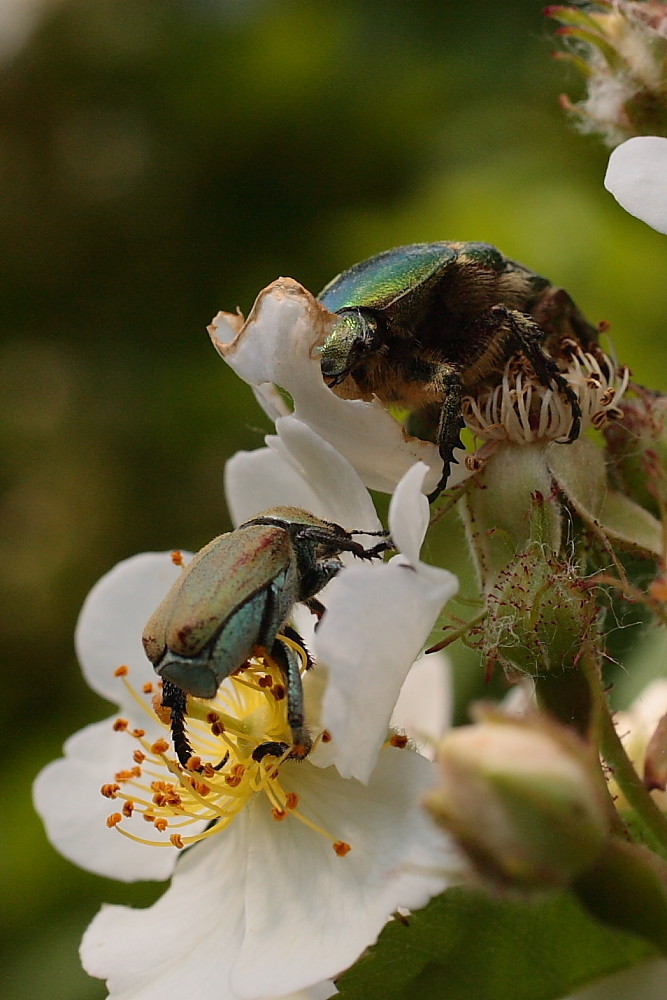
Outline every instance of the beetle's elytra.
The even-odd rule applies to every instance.
[[[340,317],[320,350],[321,371],[327,384],[341,396],[360,398],[379,397],[382,402],[410,408],[417,422],[431,427],[444,465],[441,480],[430,498],[434,499],[446,486],[455,447],[460,446],[461,404],[464,394],[473,394],[500,377],[505,363],[517,352],[525,354],[542,386],[554,386],[567,399],[573,417],[568,442],[579,436],[581,413],[577,397],[563,377],[557,363],[559,341],[574,338],[586,350],[596,349],[597,329],[589,324],[567,293],[486,243],[442,242],[397,247],[355,265],[332,280],[318,296],[323,305]]]
[[[184,724],[187,695],[213,699],[222,680],[241,669],[257,648],[265,649],[278,664],[285,678],[288,723],[293,737],[292,757],[306,756],[312,744],[304,717],[299,658],[285,637],[305,650],[302,638],[287,622],[295,603],[304,602],[319,618],[325,609],[315,596],[341,568],[340,554],[347,551],[362,559],[373,559],[391,546],[385,538],[367,550],[353,535],[378,533],[347,530],[295,507],[277,507],[260,514],[233,531],[215,538],[192,559],[146,624],[143,635],[144,651],[163,680],[163,703],[171,709],[173,742],[181,763],[186,765],[191,755]]]

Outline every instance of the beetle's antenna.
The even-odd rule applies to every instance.
[[[185,692],[171,681],[163,679],[162,705],[170,710],[170,727],[174,749],[180,764],[187,769],[190,761],[194,755],[188,739],[185,723],[187,696]]]

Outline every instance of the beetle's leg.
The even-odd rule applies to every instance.
[[[388,550],[393,548],[393,544],[386,531],[371,532],[359,531],[346,531],[340,528],[337,534],[333,534],[331,528],[323,529],[313,526],[309,526],[299,530],[298,537],[301,541],[306,539],[320,545],[331,553],[349,552],[361,559],[373,559]],[[317,567],[322,569],[326,578],[311,592],[315,593],[325,585],[341,568],[341,564],[334,559],[321,558],[317,563]],[[350,536],[354,534],[383,535],[383,540],[367,550],[362,544]],[[301,579],[307,578],[313,570],[306,570]]]
[[[278,741],[269,741],[260,744],[253,750],[251,755],[253,760],[257,763],[261,762],[265,756],[282,757],[289,749],[289,745]]]
[[[550,388],[552,381],[556,384],[558,390],[568,401],[572,415],[572,422],[569,435],[565,443],[571,443],[579,437],[582,413],[577,396],[560,371],[554,359],[545,353],[541,346],[541,342],[544,338],[544,332],[530,316],[501,305],[492,306],[491,312],[502,318],[508,329],[510,341],[515,344],[517,349],[523,352],[531,364],[540,383],[546,388]]]
[[[432,381],[437,383],[437,388],[442,398],[442,403],[437,434],[438,450],[443,463],[443,469],[440,481],[428,497],[430,503],[434,501],[446,487],[452,463],[456,461],[453,454],[455,448],[464,448],[460,436],[460,432],[464,425],[461,410],[463,395],[463,388],[459,370],[452,365],[444,364],[438,367],[437,377]]]
[[[181,765],[187,769],[190,761],[194,755],[187,736],[185,722],[187,699],[186,693],[171,681],[163,679],[162,696],[162,705],[170,710],[170,728],[174,750]]]
[[[326,610],[325,606],[316,597],[312,597],[300,602],[305,604],[311,612],[311,613],[315,615],[318,620],[318,624]]]
[[[286,624],[280,628],[280,634],[285,636],[301,648],[304,654],[306,663],[306,670],[312,669],[315,665],[314,661],[301,636],[292,626]],[[318,601],[323,612],[326,610]]]
[[[271,655],[279,666],[285,680],[287,699],[287,719],[292,734],[293,744],[290,757],[302,759],[308,755],[312,746],[312,740],[305,724],[303,691],[300,668],[300,659],[291,647],[278,638],[274,641],[271,651]],[[290,638],[299,635],[292,628]],[[303,648],[302,640],[298,637],[295,641]]]

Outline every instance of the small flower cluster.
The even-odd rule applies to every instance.
[[[91,590],[77,625],[77,650],[86,680],[119,711],[75,734],[35,782],[35,802],[54,846],[83,868],[123,880],[172,878],[169,888],[149,910],[104,906],[84,934],[80,955],[88,973],[106,980],[114,1000],[153,1000],[158,996],[261,1000],[307,989],[318,1000],[335,991],[330,980],[355,962],[397,911],[418,909],[450,885],[475,881],[495,893],[567,890],[595,917],[665,948],[667,823],[655,798],[666,786],[664,717],[611,719],[602,678],[608,622],[623,602],[665,624],[665,418],[663,400],[630,383],[630,372],[603,351],[591,326],[586,340],[545,328],[536,348],[519,337],[532,318],[502,303],[495,370],[483,345],[475,361],[487,374],[468,381],[458,416],[482,445],[475,453],[456,447],[445,504],[430,507],[426,497],[442,486],[443,455],[434,442],[412,437],[379,398],[340,397],[326,385],[318,357],[337,317],[293,279],[280,279],[261,292],[248,318],[220,312],[208,330],[219,354],[252,389],[275,428],[261,449],[235,454],[225,467],[225,490],[235,530],[198,554],[146,553],[120,563]],[[459,638],[478,652],[487,680],[497,667],[523,703],[476,707],[472,724],[443,735],[450,716],[447,662],[438,651]],[[474,617],[443,619],[459,587],[455,575],[420,558],[427,531],[457,501],[478,581]],[[390,492],[389,542],[366,551],[351,536],[385,536],[368,489]],[[544,280],[507,261],[519,286],[544,291]],[[570,297],[551,287],[544,314],[559,300],[580,321]],[[623,823],[630,816],[652,853],[635,842]],[[218,640],[229,620],[236,659]],[[613,872],[618,876],[618,895],[597,890]],[[216,576],[205,560],[224,551],[223,571]],[[421,655],[436,625],[446,637]],[[645,788],[627,756],[644,761]],[[233,610],[221,624],[219,591]],[[397,553],[386,561],[376,557],[389,544]],[[604,769],[614,771],[612,797]],[[276,510],[289,518],[276,528]]]
[[[662,0],[597,0],[583,7],[550,5],[544,13],[562,23],[557,33],[569,46],[557,56],[571,62],[581,73],[587,84],[587,97],[575,104],[564,94],[561,98],[562,106],[572,115],[582,132],[599,132],[609,146],[615,146],[632,136],[648,133],[667,135],[667,109],[665,105],[665,88],[667,81],[667,7]]]

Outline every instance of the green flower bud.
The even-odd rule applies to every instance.
[[[439,783],[429,795],[425,804],[435,821],[456,838],[482,877],[493,884],[526,890],[565,886],[586,871],[599,857],[608,838],[607,808],[603,790],[588,748],[572,734],[537,714],[519,719],[486,711],[483,721],[452,730],[444,738],[438,751]]]
[[[571,565],[552,555],[541,545],[533,543],[502,572],[487,599],[488,615],[484,622],[482,646],[489,662],[497,662],[511,675],[517,673],[537,676],[553,671],[562,671],[573,667],[579,654],[584,636],[590,641],[597,629],[596,622],[598,611],[593,595],[581,577],[574,572]]]

